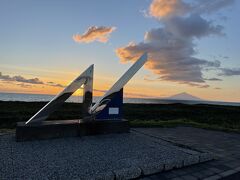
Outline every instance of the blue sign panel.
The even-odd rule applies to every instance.
[[[108,120],[106,119],[113,120],[120,120],[122,119],[122,115],[123,99],[123,87],[121,90],[115,93],[114,92],[114,96],[111,100],[102,111],[99,112],[96,116],[96,120]]]

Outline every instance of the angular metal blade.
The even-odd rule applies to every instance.
[[[60,93],[56,96],[39,111],[24,124],[26,124],[34,122],[39,122],[44,120],[48,118],[51,113],[52,113],[68,99],[73,93],[85,83],[88,79],[92,79],[94,65],[89,66],[84,72],[73,81]]]
[[[148,58],[147,55],[147,53],[144,53],[132,66],[128,69],[114,85],[94,104],[95,105],[91,107],[89,113],[91,114],[95,114],[102,110],[106,107],[106,105],[112,98],[116,92],[120,91],[127,82],[131,79],[138,70],[144,65]]]

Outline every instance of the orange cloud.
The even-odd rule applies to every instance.
[[[189,6],[187,4],[180,0],[153,0],[149,8],[149,12],[151,16],[159,18],[166,17],[174,15],[181,15],[185,13],[189,8]]]
[[[1,71],[0,73],[0,82],[8,83],[12,84],[14,83],[19,86],[26,88],[31,88],[33,84],[34,85],[45,85],[55,87],[64,88],[65,86],[61,84],[50,81],[48,82],[44,82],[38,78],[33,78],[29,79],[24,77],[20,75],[15,76],[3,75]]]
[[[199,39],[213,35],[221,36],[224,35],[223,30],[224,27],[220,25],[216,25],[204,18],[203,14],[207,14],[206,7],[213,13],[231,4],[228,0],[211,1],[209,4],[207,0],[197,1],[197,3],[187,3],[183,0],[153,0],[149,8],[149,14],[157,19],[161,23],[161,27],[152,29],[146,32],[143,41],[138,43],[134,43],[130,42],[128,45],[117,48],[116,53],[122,63],[134,61],[144,52],[148,52],[148,60],[144,68],[151,70],[157,77],[157,81],[159,80],[177,82],[181,84],[187,84],[191,86],[203,88],[209,88],[207,81],[215,80],[219,80],[219,78],[213,77],[205,77],[206,70],[211,69],[224,71],[221,67],[221,63],[217,60],[213,61],[196,57],[197,52],[195,47],[196,47],[195,39]],[[233,70],[229,69],[225,71],[231,74],[238,74],[238,70]]]
[[[144,41],[139,43],[131,43],[125,46],[116,49],[116,53],[122,63],[130,62],[135,61],[143,52],[148,52],[148,60],[146,64],[145,63],[145,68],[150,70],[157,76],[157,80],[162,80],[176,82],[183,84],[187,84],[191,86],[199,87],[203,87],[207,88],[206,84],[206,79],[203,74],[205,68],[217,68],[221,65],[219,61],[210,61],[194,57],[196,53],[192,40],[194,36],[200,36],[202,32],[202,34],[215,34],[215,29],[206,22],[200,18],[200,23],[207,24],[206,28],[201,31],[194,31],[186,34],[182,33],[179,36],[179,33],[172,33],[168,28],[164,27],[148,31],[145,35]],[[187,22],[197,22],[199,25],[199,17],[188,17],[191,19],[184,19],[184,23]],[[214,30],[212,33],[212,28]]]
[[[138,52],[140,51],[132,51],[135,50],[136,44],[134,42],[130,42],[127,46],[128,50],[127,51],[126,47],[121,47],[116,49],[116,53],[120,59],[121,63],[127,63],[129,61],[135,62],[142,54],[142,51]]]
[[[110,34],[115,30],[116,30],[116,27],[106,27],[102,26],[98,27],[96,26],[92,26],[88,28],[86,32],[81,35],[79,34],[73,35],[73,37],[72,37],[75,42],[82,43],[89,43],[94,41],[98,41],[101,42],[106,43],[109,39]]]

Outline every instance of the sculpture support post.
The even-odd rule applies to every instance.
[[[90,75],[89,73],[89,76],[84,84],[83,90],[83,94],[82,109],[82,115],[84,120],[85,120],[89,119],[91,115],[90,115],[88,111],[89,111],[89,106],[90,108],[92,104],[93,82],[93,69]]]

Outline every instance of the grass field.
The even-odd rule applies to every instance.
[[[131,126],[138,127],[171,127],[181,125],[187,125],[197,127],[215,129],[217,130],[234,131],[240,132],[240,107],[234,106],[206,105],[202,104],[196,105],[174,104],[124,104],[124,118],[130,120]],[[47,103],[45,102],[8,102],[0,101],[0,129],[10,129],[15,128],[16,122],[21,121],[26,121],[33,115],[42,107]],[[50,116],[49,119],[77,119],[82,117],[81,108],[82,105],[77,103],[65,103],[61,108]]]

